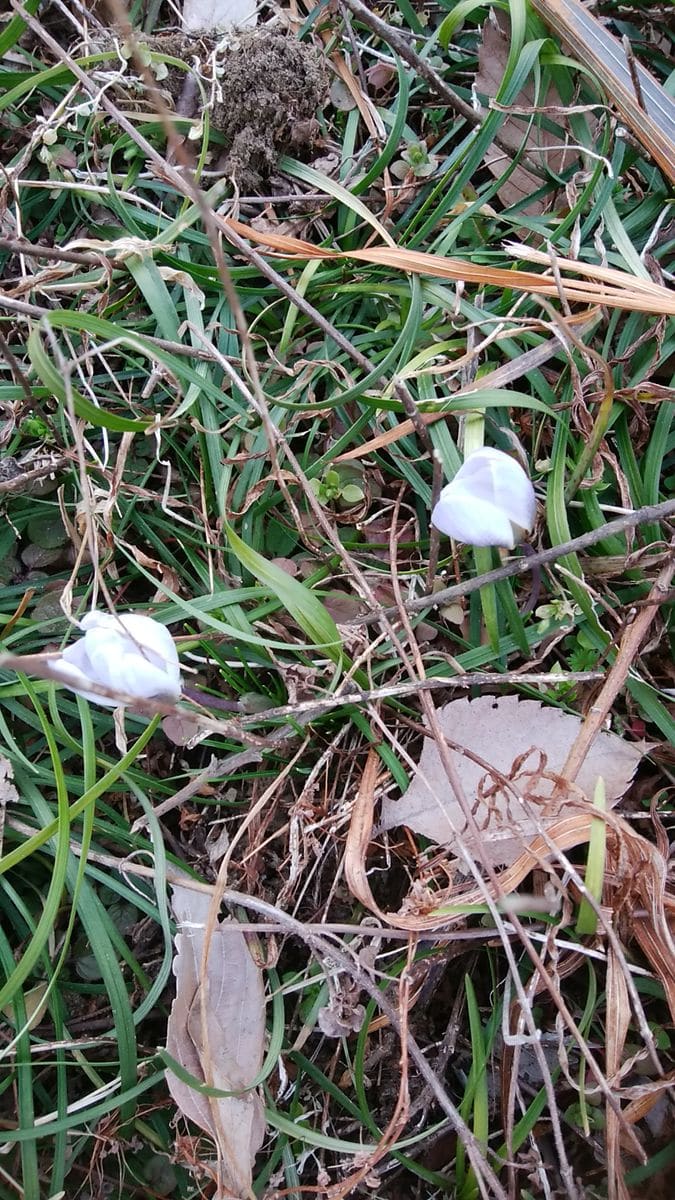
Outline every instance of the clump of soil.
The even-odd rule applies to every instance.
[[[220,48],[214,56],[215,43],[204,37],[192,38],[180,34],[180,47],[167,45],[167,38],[146,39],[151,48],[163,50],[195,65],[209,91],[215,62],[218,84],[212,89],[215,98],[210,110],[211,127],[222,134],[227,149],[218,167],[233,178],[243,193],[256,193],[274,172],[279,156],[286,152],[299,156],[312,148],[320,133],[315,116],[317,109],[327,100],[328,78],[322,55],[312,47],[289,35],[261,28],[239,34],[234,44]],[[186,93],[196,94],[184,72],[172,68],[162,86],[170,92],[177,110],[185,115]]]
[[[237,45],[226,52],[225,70],[221,80],[222,102],[215,105],[211,117],[212,123],[225,137],[228,148],[225,170],[235,178],[242,191],[252,192],[273,173],[279,156],[288,151],[296,155],[304,149],[311,148],[320,133],[315,111],[326,98],[328,82],[323,59],[317,51],[294,38],[280,33],[253,30],[241,37]]]

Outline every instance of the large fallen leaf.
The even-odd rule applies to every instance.
[[[209,943],[206,974],[202,975],[202,963],[211,896],[174,884],[172,906],[179,927],[174,964],[176,995],[168,1021],[167,1052],[189,1072],[212,1088],[243,1093],[225,1098],[212,1098],[200,1093],[168,1070],[167,1081],[171,1095],[184,1115],[213,1137],[218,1153],[220,1180],[219,1198],[232,1195],[250,1200],[252,1193],[252,1169],[255,1156],[263,1141],[265,1128],[262,1103],[256,1091],[249,1089],[262,1067],[265,1035],[265,1003],[262,973],[253,961],[240,924],[228,920],[216,925]]]
[[[563,131],[556,134],[545,128],[540,117],[509,115],[500,127],[500,142],[512,150],[514,156],[522,150],[558,176],[570,164],[574,156],[573,152],[564,146],[565,135]],[[489,18],[483,25],[477,70],[474,82],[476,92],[491,99],[495,97],[502,82],[509,54],[510,40],[500,25]],[[545,181],[519,162],[498,190],[498,195],[505,207],[519,203],[540,189]],[[536,96],[534,83],[530,80],[518,94],[510,107],[514,112],[535,113],[537,107],[563,108],[562,100],[554,88],[550,87],[545,98]],[[484,161],[485,165],[496,179],[504,175],[508,165],[502,148],[493,144],[487,151]],[[550,208],[550,196],[524,203],[519,211],[529,215],[538,215]]]
[[[494,865],[512,865],[539,832],[550,830],[566,813],[566,792],[562,788],[551,800],[582,719],[532,700],[521,700],[514,696],[496,697],[485,696],[471,701],[464,699],[451,702],[438,711],[439,726],[450,743],[474,756],[456,752],[455,763],[480,834],[480,849],[453,794],[434,740],[426,739],[414,779],[402,799],[384,799],[382,828],[406,825],[434,842],[459,852],[459,837],[475,858],[485,857]],[[574,784],[591,801],[598,776],[604,778],[608,808],[616,803],[630,783],[644,750],[610,733],[601,733],[594,741]]]

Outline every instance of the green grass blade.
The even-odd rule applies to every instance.
[[[601,904],[605,870],[607,825],[603,819],[594,819],[591,823],[585,877],[585,884],[588,891],[597,904]],[[597,926],[597,916],[594,909],[585,897],[582,897],[579,908],[576,930],[578,937],[595,934]],[[593,802],[594,807],[601,811],[605,811],[606,803],[605,784],[603,778],[598,778],[595,788]]]
[[[311,591],[275,564],[265,558],[241,539],[230,526],[225,526],[224,532],[233,551],[241,564],[263,584],[268,587],[300,627],[315,647],[325,653],[339,667],[344,667],[345,659],[341,637],[336,624],[318,597]]]

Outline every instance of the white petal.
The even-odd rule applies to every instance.
[[[477,546],[500,546],[510,549],[514,548],[514,537],[512,525],[503,510],[488,501],[474,497],[468,490],[458,485],[457,478],[444,488],[437,504],[432,511],[432,522],[436,528],[457,540]]]
[[[180,695],[180,681],[175,682],[172,676],[139,653],[125,652],[116,660],[114,670],[110,670],[111,684],[117,692],[143,699],[161,699],[174,702]]]
[[[77,641],[67,646],[61,654],[61,658],[54,661],[59,664],[64,663],[75,672],[80,672],[83,678],[90,678],[92,668],[87,654],[86,643],[86,639],[82,638]]]
[[[90,701],[108,707],[116,707],[117,702],[113,699],[98,695],[88,690],[88,684],[101,682],[93,678],[93,671],[86,652],[85,639],[83,638],[67,647],[63,652],[60,659],[54,660],[51,665],[52,669],[58,676],[61,683]]]
[[[162,698],[176,700],[180,694],[180,676],[177,662],[168,664],[150,648],[139,646],[129,637],[114,630],[95,629],[88,632],[86,638],[88,656],[92,666],[92,678],[116,691],[143,699]]]
[[[171,635],[165,626],[152,618],[139,614],[127,614],[118,619],[129,634],[133,642],[142,647],[151,660],[163,665],[165,669],[178,668],[178,655]]]
[[[86,614],[80,621],[80,626],[87,634],[94,630],[108,632],[124,639],[128,645],[142,648],[157,665],[164,664],[168,666],[178,665],[178,657],[173,640],[166,626],[145,615],[133,613],[120,615],[105,612],[93,611]]]
[[[513,489],[508,496],[504,498],[504,509],[518,534],[517,539],[518,541],[524,532],[531,533],[534,528],[536,517],[536,497],[531,482],[523,472],[523,483],[518,490]]]
[[[437,508],[432,515],[432,521],[439,528],[457,539],[476,545],[494,545],[512,549],[524,531],[532,531],[536,515],[536,500],[533,487],[526,473],[514,458],[494,448],[481,448],[468,457],[452,481],[443,491]]]
[[[487,492],[492,490],[495,467],[499,467],[502,459],[509,457],[492,448],[483,447],[469,454],[456,474],[453,481],[457,480],[465,486]]]
[[[133,645],[122,631],[103,627],[98,627],[87,631],[84,642],[91,671],[91,678],[103,686],[114,689],[119,689],[119,664],[125,655]]]
[[[106,612],[91,612],[81,619],[80,625],[84,632],[84,637],[66,649],[57,668],[64,683],[88,699],[112,708],[117,700],[99,696],[87,690],[86,684],[97,684],[118,693],[141,699],[159,699],[174,702],[179,698],[181,690],[180,666],[174,643],[167,629],[151,618],[138,614],[128,614],[120,617]]]
[[[111,613],[95,610],[87,613],[79,620],[79,627],[86,632],[96,629],[107,629],[120,628],[120,618]]]
[[[516,494],[521,493],[525,485],[531,489],[531,482],[520,464],[512,456],[493,448],[482,448],[469,455],[455,477],[475,494],[479,494],[482,498],[496,500],[500,492],[505,495],[511,492]]]
[[[141,614],[126,614],[121,616],[105,613],[90,613],[81,621],[81,627],[86,630],[90,657],[99,661],[99,647],[102,660],[105,655],[112,662],[117,652],[137,655],[158,668],[180,688],[180,670],[178,657],[174,642],[166,627],[153,619]],[[101,669],[105,669],[103,662]]]
[[[521,530],[532,531],[536,516],[536,498],[532,484],[528,476],[518,463],[507,455],[503,455],[500,464],[493,463],[494,499],[505,511],[514,526]]]

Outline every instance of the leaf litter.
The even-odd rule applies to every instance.
[[[565,813],[571,798],[570,788],[556,791],[569,752],[582,723],[581,718],[550,706],[511,695],[498,698],[487,696],[453,701],[438,710],[439,727],[450,743],[461,751],[455,756],[458,773],[481,835],[479,847],[456,798],[452,795],[436,742],[426,739],[411,785],[401,799],[385,798],[382,812],[382,829],[403,825],[460,855],[460,841],[475,858],[485,858],[494,866],[511,866],[537,834],[552,827]],[[608,807],[614,806],[627,789],[645,750],[605,731],[597,737],[579,773],[573,793],[592,799],[598,777],[604,778]]]
[[[514,158],[524,153],[554,174],[560,175],[573,160],[576,149],[565,147],[565,133],[561,130],[555,132],[544,127],[541,115],[541,106],[553,111],[558,121],[563,110],[563,101],[554,87],[550,86],[543,98],[537,96],[534,82],[529,80],[509,107],[510,113],[500,127],[500,141],[512,150]],[[511,41],[497,17],[485,21],[482,31],[477,70],[473,87],[480,96],[495,97],[506,71]],[[505,206],[520,204],[520,212],[532,216],[541,215],[551,206],[552,196],[529,199],[546,184],[546,180],[538,176],[521,162],[517,162],[497,191],[499,198]],[[485,154],[484,165],[497,180],[505,174],[505,151],[493,143]]]
[[[171,905],[178,925],[173,969],[176,980],[176,992],[167,1027],[167,1052],[188,1072],[210,1087],[240,1094],[215,1098],[199,1092],[169,1070],[166,1077],[170,1093],[183,1115],[213,1137],[218,1155],[218,1197],[235,1196],[244,1200],[252,1198],[253,1163],[266,1135],[263,1104],[252,1084],[261,1072],[265,1043],[265,1001],[263,975],[250,953],[244,932],[237,922],[229,919],[216,924],[206,948],[206,973],[202,971],[212,896],[174,883]]]
[[[673,990],[673,981],[675,981],[675,974],[671,973],[668,977],[668,965],[667,960],[668,956],[671,952],[669,948],[667,919],[664,915],[663,908],[663,900],[667,878],[668,859],[667,850],[664,854],[660,848],[658,850],[649,843],[633,830],[630,830],[623,821],[614,814],[607,813],[607,834],[609,845],[607,863],[608,865],[605,878],[605,890],[602,898],[603,902],[611,913],[612,922],[614,922],[614,915],[621,924],[620,932],[623,943],[628,943],[629,923],[632,917],[632,910],[636,911],[638,920],[645,929],[645,933],[642,939],[638,938],[641,941],[644,951],[650,959],[655,952],[661,955],[664,960],[661,971],[661,976],[664,981],[664,987],[668,990],[670,978],[670,988],[669,997],[675,994],[675,990]],[[210,983],[210,967],[203,971],[204,943],[209,942],[208,927],[209,918],[208,914],[203,914],[206,928],[203,928],[201,935],[197,934],[194,930],[189,927],[190,924],[189,919],[186,924],[180,931],[180,936],[188,940],[184,942],[183,951],[185,955],[190,949],[194,957],[194,969],[192,972],[195,991],[190,998],[189,993],[187,996],[183,995],[181,1003],[182,1007],[183,1027],[183,1040],[189,1043],[193,1047],[191,1052],[196,1061],[196,1067],[202,1069],[203,1078],[209,1083],[213,1082],[213,1072],[210,1059],[213,1055],[213,1044],[210,1032],[210,1021],[206,1021],[206,1038],[203,1037],[203,1013],[210,999],[212,989]],[[334,848],[333,843],[339,844],[339,838],[335,838],[335,824],[334,819],[336,810],[340,801],[346,809],[348,799],[351,799],[348,793],[349,788],[353,781],[351,775],[348,779],[344,794],[340,794],[337,787],[337,783],[340,776],[344,779],[347,772],[343,769],[334,770],[336,762],[341,769],[344,762],[344,758],[329,758],[330,770],[326,771],[327,779],[330,774],[330,789],[327,785],[326,791],[330,790],[331,794],[330,798],[333,803],[332,808],[328,809],[328,802],[325,803],[325,809],[318,804],[312,805],[312,795],[308,793],[306,796],[303,790],[301,798],[307,813],[307,820],[315,821],[315,817],[323,818],[324,811],[328,812],[332,823],[327,827],[326,840],[320,847],[324,852],[320,857],[317,849],[316,859],[323,866],[328,862],[328,873],[331,885],[336,875],[335,867]],[[325,1035],[332,1027],[333,1031],[330,1036],[334,1036],[341,1034],[348,1036],[350,1031],[357,1028],[358,1023],[357,1019],[359,1007],[357,1003],[359,998],[358,994],[355,989],[350,989],[348,985],[346,987],[340,986],[335,988],[335,994],[331,994],[331,1002],[320,1014],[317,1018],[317,1027]],[[611,996],[611,1006],[607,1004],[607,1020],[609,1021],[610,1013],[613,1015],[615,1011],[621,1014],[621,1019],[618,1023],[614,1032],[613,1057],[613,1062],[617,1072],[616,1084],[617,1088],[621,1087],[622,1079],[618,1073],[621,1069],[620,1057],[621,1053],[620,1047],[623,1039],[624,1029],[624,1009],[627,1002],[625,992],[625,988],[620,991],[621,985],[619,980],[619,989],[611,984],[611,980],[608,972],[607,993],[608,997]],[[562,826],[566,820],[569,824],[573,821],[580,821],[593,822],[596,826],[601,823],[590,814],[590,809],[582,814],[580,810],[589,808],[582,803],[577,803],[582,793],[575,787],[566,799],[563,808],[567,807],[568,814],[570,810],[579,814],[578,816],[562,816],[557,825]],[[509,114],[509,118],[514,120],[514,126],[519,124],[522,132],[518,144],[519,148],[523,148],[521,144],[528,126],[528,118],[531,114],[523,111],[528,103],[535,103],[533,96],[529,98],[521,96],[517,97],[514,104]],[[211,1103],[197,1091],[190,1089],[186,1090],[191,1093],[195,1105],[199,1100],[204,1100],[206,1105],[206,1116],[201,1123],[201,1127],[209,1131],[210,1136],[215,1136],[210,1132],[213,1125],[218,1133],[218,1126],[219,1122],[214,1119],[213,1109],[215,1102]],[[509,1154],[509,1160],[514,1159],[515,1165],[509,1165],[509,1169],[514,1171],[513,1181],[508,1185],[513,1189],[517,1188],[519,1180],[525,1181],[524,1174],[516,1175],[516,1171],[522,1172],[524,1166],[530,1165],[521,1155],[520,1160],[514,1155]],[[170,588],[178,594],[182,593],[188,597],[193,594],[190,589],[193,582],[188,571],[182,573],[180,580],[181,587]],[[573,844],[569,842],[566,843],[562,834],[557,831],[555,827],[547,828],[547,837],[549,844],[553,841],[561,849],[565,849],[566,845]],[[246,1152],[248,1152],[250,1158],[253,1151],[250,1144],[246,1144],[241,1152],[244,1159],[244,1165],[242,1169],[242,1189],[246,1195],[247,1193],[249,1175],[246,1165]],[[399,1182],[395,1178],[393,1183],[385,1178],[382,1181],[383,1192],[380,1194],[389,1196],[395,1194],[399,1195],[404,1193],[399,1190],[400,1186]],[[350,598],[345,591],[344,596],[346,598],[338,597],[337,608],[342,603],[343,607],[340,614],[336,615],[337,609],[332,614],[335,620],[349,618],[347,614]],[[202,757],[196,761],[186,755],[185,758],[180,759],[182,769],[191,771],[198,768],[203,761]],[[499,1000],[499,996],[495,994],[496,990],[490,992],[486,997],[480,996],[480,1002],[487,1005],[489,1011],[496,1007]],[[489,791],[499,780],[495,780],[489,771],[484,771],[485,778],[484,793],[488,800],[490,800]],[[536,162],[547,162],[549,166],[554,166],[554,161],[548,152],[540,152],[539,154],[535,151],[532,156]],[[383,1099],[386,1100],[386,1092],[383,1096],[383,1090],[379,1085],[379,1076],[378,1079],[378,1088],[377,1103],[378,1111],[374,1114],[379,1120],[381,1110],[383,1106]],[[603,1019],[601,1005],[599,1005],[598,1019],[599,1033],[597,1026],[593,1033],[602,1041],[603,1036],[602,1023]],[[208,3],[212,6],[219,4],[219,0],[194,0],[193,7],[198,6],[204,9]],[[330,1122],[331,1114],[321,1113],[322,1119],[322,1132],[326,1131],[330,1131]],[[602,1153],[603,1149],[601,1143],[601,1135],[597,1133],[596,1140],[597,1146],[596,1148],[597,1160],[601,1160]],[[537,1130],[538,1133],[543,1130],[544,1136],[541,1140],[548,1140],[547,1124],[540,1120]],[[271,886],[268,876],[262,874],[260,884],[260,891]],[[552,1166],[551,1171],[551,1184],[545,1181],[547,1187],[552,1188],[557,1192],[556,1181],[556,1177],[554,1173],[554,1169]],[[339,1068],[341,1064],[338,1058],[338,1049],[336,1046],[335,1051],[336,1056],[334,1077],[339,1078]],[[549,759],[547,755],[542,770],[542,777],[551,772]],[[540,1074],[536,1079],[527,1081],[532,1086],[539,1086],[544,1079],[544,1075]],[[543,763],[544,751],[533,746],[532,753],[533,760],[538,753]],[[576,1014],[576,1006],[579,994],[576,985],[570,1003],[574,1002],[574,1011]],[[541,98],[537,97],[537,103],[552,103],[551,95],[550,91],[547,96]],[[189,942],[201,936],[201,947],[192,948],[189,944]],[[289,889],[288,896],[284,900],[284,904],[288,902],[288,898],[293,894],[293,887],[298,891],[298,883],[294,879],[293,886]],[[310,905],[306,903],[304,908],[298,903],[299,916],[304,917],[306,912]],[[481,960],[478,959],[476,971],[474,972],[473,962],[471,967],[472,977],[479,979],[478,969]],[[260,832],[256,830],[259,844],[264,847],[265,843],[263,835],[264,831]],[[448,1178],[452,1168],[449,1163],[443,1162],[443,1168]],[[443,1014],[447,1007],[444,1009],[443,1004],[447,998],[447,992],[441,998],[442,1004],[439,1008],[439,1014]],[[190,982],[185,964],[179,969],[181,969],[189,987]],[[377,1187],[377,1176],[373,1175],[369,1181],[369,1187]],[[369,70],[387,70],[394,73],[395,68],[378,66]],[[392,871],[392,879],[394,890],[394,900],[396,896],[396,872]],[[403,1016],[407,1015],[407,1010],[403,1002],[403,993],[401,993],[401,1011]],[[306,835],[304,828],[299,819],[298,824],[300,828],[300,835],[304,841]],[[614,1162],[613,1169],[613,1174],[616,1175],[621,1168],[621,1163]],[[424,1010],[424,1022],[427,1023],[427,1011],[426,1002],[418,1006]],[[426,902],[428,896],[433,898],[430,888],[427,893],[421,895],[422,902]],[[448,418],[443,414],[424,414],[428,419],[437,415],[444,420]],[[322,726],[317,724],[316,734],[318,735],[316,740],[319,740],[322,734]],[[297,1094],[300,1094],[300,1085],[302,1081],[299,1069],[298,1071]],[[211,802],[206,809],[205,819],[208,819],[212,811]],[[293,554],[293,548],[286,548],[288,543],[284,542],[284,553]],[[420,1019],[419,1010],[415,1018],[418,1026],[422,1028],[422,1023]],[[331,1192],[337,1192],[342,1185],[337,1183],[331,1188]],[[382,772],[382,765],[380,762],[379,771],[379,776],[376,776],[375,783],[381,778]],[[461,1064],[457,1063],[453,1065],[453,1074],[456,1074]],[[318,847],[318,838],[313,829],[311,834],[307,834],[308,840],[310,836],[316,838]],[[299,1130],[298,1144],[303,1147],[304,1143]],[[180,1026],[178,1026],[175,1036],[179,1041],[181,1036],[180,1031]],[[608,1054],[607,1070],[609,1075],[613,1073],[609,1069],[610,1061],[610,1055]],[[312,904],[312,917],[316,920],[316,913],[315,906]],[[468,1193],[473,1185],[471,1184],[467,1187],[466,1182],[463,1190]],[[529,143],[524,148],[525,152],[529,155],[531,151]],[[637,248],[641,245],[639,237],[634,235]],[[390,901],[391,897],[390,888],[388,886],[386,899]],[[394,430],[394,435],[400,437],[402,426],[398,430]],[[202,985],[200,987],[200,975],[202,971],[205,977]],[[532,126],[536,125],[539,120],[539,113],[537,113]],[[539,843],[544,845],[545,850],[546,839],[539,837]],[[336,165],[335,170],[337,176],[338,154],[334,155]],[[399,924],[402,929],[409,928],[402,920]],[[542,1010],[545,1018],[547,1014],[545,1005],[542,1003]],[[167,586],[169,582],[169,575],[162,578]],[[369,1040],[374,1040],[372,1031],[368,1030]],[[544,267],[548,269],[549,264],[544,255]],[[504,203],[508,203],[503,192],[500,195]],[[568,1134],[572,1126],[570,1121],[565,1132]],[[331,912],[326,908],[326,919],[330,918]],[[526,767],[530,765],[529,759],[523,766],[523,774]],[[507,802],[511,803],[508,793],[508,789],[506,789],[506,798]],[[552,114],[553,121],[558,122],[557,114]],[[522,106],[519,113],[514,110],[517,105]],[[557,214],[551,214],[552,221],[557,220]],[[593,560],[594,565],[605,560],[601,559]],[[512,1096],[507,1098],[509,1105],[513,1104]],[[422,947],[425,954],[427,953],[427,946],[423,943]],[[394,1061],[394,1057],[392,1054],[392,1062],[395,1069],[398,1064]],[[305,1152],[301,1150],[296,1157],[303,1155],[303,1162]],[[297,873],[298,882],[301,880],[300,869]],[[628,508],[630,501],[621,500]],[[441,864],[442,869],[442,855],[438,855],[438,860]],[[535,182],[531,190],[536,190],[536,186],[541,186]],[[256,218],[251,218],[251,224],[255,227],[255,222]],[[372,556],[376,556],[377,552],[374,548],[371,552]],[[608,1033],[607,1040],[607,1045],[609,1050],[610,1037]],[[277,227],[282,230],[286,229],[286,225],[281,225]],[[504,1113],[509,1112],[506,1103],[504,1106]],[[248,876],[249,880],[253,878],[253,872],[251,871]],[[319,171],[319,164],[315,161],[315,169]],[[534,863],[535,854],[531,854],[531,862]],[[606,1161],[611,1161],[611,1155],[606,1155]],[[313,746],[316,742],[312,738],[309,743]],[[641,404],[645,398],[641,396],[638,400]],[[368,524],[368,528],[372,533],[373,526]],[[495,1132],[494,1127],[491,1131],[491,1137],[493,1137]],[[333,795],[333,785],[335,782],[335,798]],[[504,887],[504,882],[500,878],[500,886]],[[328,1167],[332,1167],[331,1161],[328,1158]],[[245,461],[247,455],[241,455],[242,460]],[[229,454],[233,453],[232,448],[228,447]],[[512,868],[512,873],[515,879],[515,868]],[[320,1063],[321,1060],[319,1056],[320,1050],[317,1054],[317,1058]],[[420,139],[424,130],[419,130]],[[316,895],[320,891],[317,884],[316,891]],[[195,1069],[195,1073],[202,1077],[197,1069]],[[303,1179],[303,1190],[307,1180]],[[364,860],[368,849],[367,844],[364,856]],[[159,268],[160,274],[166,268]],[[171,798],[175,804],[176,795]],[[638,816],[647,816],[643,813],[638,813]],[[219,847],[218,853],[222,853],[222,847]],[[213,941],[215,943],[217,934],[217,929]],[[552,947],[549,947],[550,953],[554,953]],[[331,1068],[331,1080],[333,1077],[333,1068]],[[433,1046],[428,1046],[429,1051],[433,1050]],[[106,1187],[111,1186],[106,1179]],[[341,1194],[349,1194],[345,1189]],[[420,635],[418,627],[417,632],[418,640]],[[362,446],[360,452],[364,453],[364,447]],[[317,679],[313,685],[316,690]],[[268,486],[268,483],[264,483],[265,490]],[[289,678],[292,669],[296,668],[289,668]],[[270,219],[269,223],[271,228],[273,223]],[[324,607],[329,608],[329,604],[327,602]],[[482,686],[491,686],[487,682]],[[573,894],[573,888],[570,884],[570,890]],[[610,1140],[608,1135],[607,1141],[608,1147]],[[632,225],[632,232],[637,226]],[[227,792],[222,799],[227,799]],[[550,1106],[555,1110],[555,1103]],[[225,1125],[225,1118],[220,1123]],[[564,269],[568,269],[569,265],[567,263]],[[431,1014],[432,1019],[434,1015],[433,1008]],[[112,538],[112,527],[109,531]],[[231,826],[231,821],[228,820],[227,824]],[[627,194],[631,190],[626,187]],[[561,215],[565,217],[565,209]],[[252,490],[257,486],[254,482]],[[330,587],[330,579],[326,585]],[[293,700],[293,696],[289,696],[289,700]],[[282,797],[282,804],[284,803],[285,797]],[[223,1186],[231,1186],[229,1182]],[[639,236],[640,231],[638,226],[637,232]],[[386,560],[386,554],[381,556]],[[364,861],[364,875],[366,874]],[[444,923],[448,923],[447,916]],[[648,939],[653,938],[651,944]],[[393,1186],[393,1193],[389,1190]],[[353,616],[358,616],[358,613],[354,613]],[[210,950],[213,952],[213,943]],[[175,964],[178,972],[178,963]],[[136,313],[136,309],[134,308],[134,317]],[[439,1067],[439,1076],[440,1078],[441,1072]],[[580,1086],[582,1086],[582,1081],[580,1078]],[[535,1178],[532,1176],[527,1178],[529,1183],[529,1178]],[[327,168],[321,168],[326,170],[330,174]],[[260,234],[265,230],[259,230]],[[456,736],[453,732],[450,736]],[[295,853],[295,849],[293,845],[293,853]],[[380,889],[384,893],[384,887]],[[629,596],[633,597],[632,591]],[[373,791],[379,790],[374,787]],[[227,929],[232,927],[228,924]],[[375,1025],[372,1021],[373,1030]],[[543,1037],[548,1035],[544,1032]],[[314,778],[311,774],[310,780]],[[620,198],[617,197],[617,204]],[[357,919],[361,916],[358,913]],[[400,104],[400,108],[405,107]],[[342,580],[343,576],[338,576]],[[266,628],[263,632],[268,632]],[[165,794],[160,791],[160,795]],[[284,815],[285,817],[285,809],[283,809]],[[432,882],[436,881],[432,877]],[[190,899],[194,899],[191,894]],[[206,1137],[202,1140],[206,1142]],[[596,1177],[597,1175],[597,1165],[596,1167]],[[658,285],[654,284],[655,289]],[[428,880],[429,875],[425,876]],[[340,1132],[339,1128],[335,1131]],[[381,438],[386,435],[380,435]],[[292,685],[295,686],[295,680]],[[184,795],[184,789],[181,790]],[[442,878],[440,875],[436,878]],[[522,874],[519,878],[522,880]],[[421,1147],[424,1148],[424,1142]],[[599,241],[600,235],[597,236]],[[420,884],[424,883],[423,879]],[[293,1187],[291,1190],[296,1191]],[[637,167],[635,173],[637,175]],[[34,611],[34,619],[36,615]],[[504,779],[508,779],[507,775]],[[303,812],[303,820],[305,819]],[[533,1144],[535,1139],[532,1139]],[[513,761],[511,765],[513,768]],[[192,776],[190,776],[193,783]],[[342,979],[340,983],[342,986]]]

